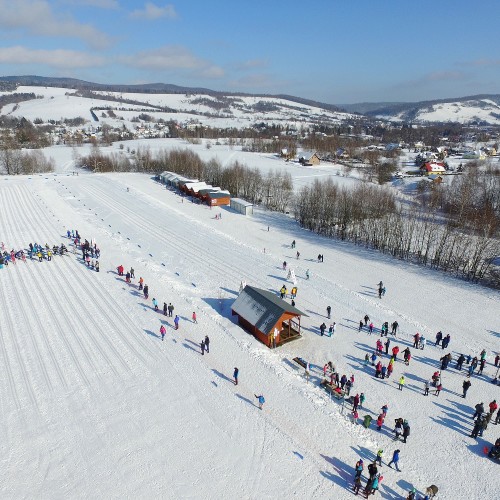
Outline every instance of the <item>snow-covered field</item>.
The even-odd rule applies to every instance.
[[[61,244],[67,229],[77,229],[85,239],[95,238],[102,251],[99,274],[84,267],[80,254],[54,257],[53,262],[21,262],[0,270],[0,401],[3,423],[0,436],[1,498],[290,498],[350,498],[354,463],[361,457],[370,462],[379,448],[384,449],[383,481],[378,496],[393,500],[405,497],[412,485],[421,493],[430,484],[439,485],[441,499],[492,498],[499,489],[498,464],[485,457],[483,449],[500,436],[500,427],[491,424],[479,440],[469,438],[474,404],[500,398],[499,388],[490,382],[496,371],[491,361],[500,350],[499,293],[304,231],[289,217],[259,210],[248,219],[225,208],[216,210],[184,200],[141,174],[68,174],[63,171],[72,167],[68,156],[57,175],[0,179],[0,238],[9,249],[25,247],[31,242]],[[298,275],[297,307],[305,312],[303,338],[272,351],[237,326],[230,310],[241,282],[276,291],[287,281],[280,264],[286,259]],[[391,343],[406,348],[417,330],[432,339],[438,330],[452,334],[448,351],[428,345],[424,351],[414,351],[409,367],[398,361],[391,379],[374,379],[373,369],[362,364],[366,352],[372,352],[378,336],[356,331],[358,322],[367,313],[378,328],[385,321],[398,321],[402,331]],[[383,431],[351,424],[348,414],[319,387],[324,363],[331,360],[341,373],[356,376],[353,393],[364,392],[368,399],[360,415],[378,416],[383,403],[390,407]],[[489,353],[483,377],[474,376],[466,401],[459,396],[465,375],[452,368],[444,372],[441,396],[423,396],[423,384],[439,366],[439,358],[448,352],[478,355],[483,348]],[[151,298],[173,303],[181,318],[180,329],[174,332],[172,320],[153,311]],[[408,418],[412,429],[407,444],[393,442],[391,430],[396,417]],[[329,304],[338,330],[333,338],[318,336]],[[309,384],[290,360],[297,355],[311,362],[312,376]],[[119,264],[136,269],[132,286],[115,274]],[[394,449],[401,448],[400,473],[386,466]],[[150,299],[146,302],[136,286],[140,275],[150,287]],[[211,338],[210,353],[202,357],[198,346],[206,334]],[[379,300],[375,285],[382,279],[388,292]],[[254,394],[265,394],[264,410],[257,409]],[[297,261],[289,243],[295,239],[302,258]],[[399,392],[396,382],[403,373],[407,380],[405,389]],[[238,387],[231,382],[235,366],[241,370]],[[164,343],[159,338],[160,324],[168,326]],[[317,254],[324,253],[324,263],[316,262]],[[194,310],[199,324],[189,321]],[[312,279],[304,280],[308,268]]]

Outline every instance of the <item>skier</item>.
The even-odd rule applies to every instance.
[[[239,369],[236,367],[235,366],[233,374],[234,382],[235,385],[238,385],[238,381]]]
[[[327,309],[327,318],[330,319],[331,315],[331,306],[327,306],[326,311]]]
[[[178,330],[179,328],[179,321],[180,319],[178,315],[176,315],[174,319],[175,330]]]
[[[143,291],[144,296],[147,300],[149,295],[149,290],[148,285],[145,285]]]
[[[152,303],[154,307],[155,311],[158,311],[158,303],[155,297],[154,299],[153,297],[152,302]]]
[[[205,343],[206,352],[209,353],[209,350],[210,340],[207,334],[204,341]]]
[[[193,311],[192,316],[192,322],[196,324],[197,324],[197,318],[196,313],[197,312]]]
[[[393,454],[392,458],[388,465],[390,468],[392,463],[394,463],[396,469],[399,473],[400,470],[398,466],[400,450],[398,449],[394,451]]]
[[[265,399],[263,395],[255,395],[258,401],[258,406],[262,411],[263,405],[265,403]]]
[[[164,338],[164,337],[166,333],[166,329],[164,325],[162,324],[160,328],[161,339],[163,342]]]

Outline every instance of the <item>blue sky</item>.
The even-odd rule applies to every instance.
[[[103,83],[146,83],[159,82],[211,88],[215,90],[270,94],[285,93],[334,104],[374,101],[413,101],[500,92],[500,38],[499,34],[500,0],[418,0],[313,0],[309,1],[283,0],[181,0],[174,2],[133,0],[0,0],[0,75],[68,76]]]

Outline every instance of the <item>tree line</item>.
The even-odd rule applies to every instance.
[[[310,186],[303,187],[295,198],[294,211],[296,219],[302,227],[323,235],[336,238],[374,249],[397,258],[442,270],[464,279],[476,282],[481,281],[500,286],[493,263],[500,254],[500,242],[498,236],[500,216],[498,199],[500,195],[499,175],[493,177],[485,172],[476,172],[456,179],[443,195],[443,210],[415,203],[405,204],[396,199],[395,194],[385,188],[363,184],[351,189],[335,185],[331,179],[321,182],[317,180]]]

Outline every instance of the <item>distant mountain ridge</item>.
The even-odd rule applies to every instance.
[[[454,98],[450,98],[412,102],[366,102],[350,104],[331,104],[285,94],[254,94],[239,92],[218,91],[201,87],[188,87],[163,83],[133,84],[102,84],[73,78],[55,77],[47,77],[32,75],[6,76],[0,77],[0,89],[10,90],[14,85],[55,87],[110,92],[156,94],[201,94],[217,97],[227,96],[231,97],[263,97],[273,99],[281,99],[334,112],[344,112],[363,115],[369,118],[403,122],[419,122],[423,123],[442,122],[472,123],[479,124],[483,123],[500,125],[500,94],[483,94]]]
[[[334,105],[303,98],[284,94],[277,95],[263,94],[253,94],[238,92],[233,92],[217,91],[201,87],[188,87],[162,83],[138,84],[103,84],[71,78],[55,77],[45,77],[33,75],[26,75],[22,76],[6,76],[0,77],[0,82],[15,83],[26,86],[46,86],[68,88],[76,88],[84,90],[90,90],[114,92],[147,93],[166,93],[189,94],[204,94],[214,96],[248,96],[284,99],[301,104],[318,107],[331,111],[341,111],[339,107]]]

